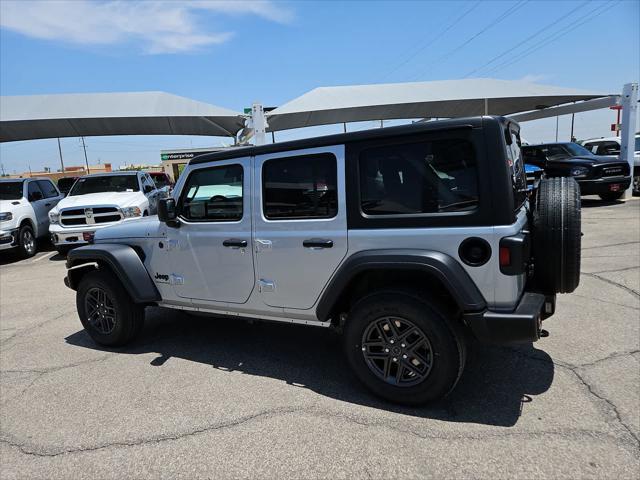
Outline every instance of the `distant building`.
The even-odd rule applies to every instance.
[[[9,178],[19,178],[42,177],[49,178],[55,182],[59,179],[63,177],[81,176],[90,173],[90,174],[112,172],[112,167],[111,163],[105,163],[103,164],[89,166],[89,172],[87,172],[86,166],[71,166],[65,167],[64,172],[59,171],[53,172],[48,169],[44,171],[27,171],[19,174],[9,175]]]

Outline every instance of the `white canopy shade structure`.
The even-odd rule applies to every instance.
[[[129,93],[68,94],[0,97],[0,142],[46,138],[88,136],[123,135],[198,135],[235,137],[236,133],[244,126],[244,117],[239,113],[217,106],[162,92],[135,92]]]
[[[310,126],[372,120],[401,119],[432,117],[447,118],[490,114],[503,115],[545,109],[559,105],[600,98],[611,97],[606,102],[616,103],[618,96],[602,92],[593,92],[524,82],[481,78],[456,80],[406,83],[326,87],[317,88],[271,111],[267,116],[270,131],[275,131]],[[603,107],[594,105],[591,109]]]

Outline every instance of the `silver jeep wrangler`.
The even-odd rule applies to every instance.
[[[537,341],[544,332],[540,322],[554,313],[556,293],[572,292],[578,285],[580,268],[580,194],[575,180],[563,178],[543,179],[529,191],[520,152],[519,124],[501,117],[474,117],[424,123],[243,148],[193,158],[176,185],[172,197],[159,202],[158,215],[97,231],[93,244],[70,252],[66,285],[77,291],[77,310],[84,328],[97,343],[115,347],[132,341],[142,328],[145,308],[150,305],[212,314],[336,328],[343,333],[345,355],[356,376],[377,395],[398,403],[417,404],[442,397],[452,390],[463,372],[468,340],[500,344]]]

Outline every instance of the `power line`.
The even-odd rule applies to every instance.
[[[383,80],[387,78],[405,65],[412,60],[416,56],[434,43],[461,21],[482,2],[478,0],[466,10],[451,23],[449,25],[434,36],[425,44],[398,65],[385,75],[382,79]]]
[[[542,41],[522,52],[514,59],[510,59],[491,69],[489,73],[495,72],[514,64],[518,62],[553,42],[563,37],[588,22],[596,18],[604,12],[608,7],[618,3],[614,0],[601,5],[568,25],[565,30],[553,34],[542,40]]]
[[[529,0],[521,0],[513,5],[489,23],[479,31],[470,37],[463,43],[443,54],[431,63],[433,64],[438,64],[443,60],[452,56],[471,42],[491,28],[497,25],[524,6]],[[424,71],[423,72],[413,77],[412,79],[418,78],[423,75]]]
[[[481,70],[511,52],[515,50],[521,46],[559,23],[563,20],[571,15],[578,10],[582,8],[591,1],[587,0],[573,9],[534,33],[517,44],[509,48],[479,67],[466,74],[463,78],[466,78]]]

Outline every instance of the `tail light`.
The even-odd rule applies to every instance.
[[[516,235],[502,238],[499,244],[499,264],[501,273],[508,275],[519,275],[525,273],[529,263],[530,253],[529,236],[528,232],[523,232]]]

